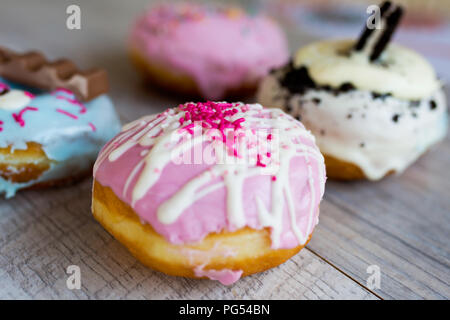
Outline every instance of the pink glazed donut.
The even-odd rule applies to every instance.
[[[144,117],[125,126],[121,132],[103,148],[94,166],[93,211],[95,218],[145,265],[170,275],[218,280],[224,284],[231,284],[241,277],[274,267],[284,262],[306,245],[318,221],[319,207],[324,191],[326,177],[323,157],[310,134],[301,123],[279,109],[266,109],[258,104],[207,102],[203,103],[188,103],[156,115]]]
[[[183,3],[160,4],[150,9],[138,19],[131,33],[129,43],[131,59],[134,63],[153,84],[172,91],[192,96],[199,96],[209,99],[219,99],[229,96],[243,95],[254,91],[262,78],[273,68],[278,67],[287,62],[289,54],[285,35],[277,24],[266,16],[261,15],[249,16],[239,8],[233,7],[222,8],[204,5]]]

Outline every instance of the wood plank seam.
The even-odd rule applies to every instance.
[[[367,291],[381,300],[384,300],[384,298],[372,290],[367,287],[367,286],[363,284],[346,272],[338,267],[330,261],[319,254],[308,246],[306,246],[305,249],[308,250],[313,254],[328,264],[336,270],[341,273],[348,278]]]
[[[371,227],[377,229],[391,237],[407,247],[412,250],[416,251],[420,254],[426,257],[436,263],[446,268],[450,268],[450,266],[438,260],[417,248],[412,246],[407,242],[397,236],[396,234],[389,232],[375,224],[374,225],[371,221],[360,216],[350,207],[346,206],[338,201],[335,200],[340,198],[333,195],[328,195],[327,201],[338,207],[344,211],[352,213],[356,216],[366,224]],[[427,272],[427,270],[422,269],[420,266],[414,265],[423,272]],[[436,281],[437,280],[447,285],[449,283],[444,282],[440,279],[436,277]]]

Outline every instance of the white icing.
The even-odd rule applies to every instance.
[[[311,78],[319,85],[329,85],[336,88],[344,83],[349,82],[359,89],[381,93],[390,93],[395,97],[402,99],[420,99],[428,97],[440,88],[440,84],[432,67],[421,55],[407,48],[393,44],[388,45],[381,57],[380,63],[371,63],[366,52],[354,52],[349,50],[355,43],[351,40],[329,40],[313,43],[300,49],[295,56],[294,64],[297,68],[302,65],[307,66]]]
[[[302,122],[316,137],[317,144],[322,153],[355,164],[362,169],[367,178],[374,180],[380,179],[392,170],[399,173],[404,170],[431,146],[444,138],[447,131],[447,110],[444,93],[440,90],[435,92],[426,99],[421,100],[417,106],[412,107],[410,101],[390,97],[374,99],[369,91],[354,90],[336,95],[323,90],[309,90],[303,95],[295,94],[290,96],[286,89],[280,87],[275,75],[270,75],[263,82],[258,93],[258,101],[267,106],[286,109],[287,105],[291,108],[290,113],[295,116],[301,116]],[[429,104],[431,100],[435,100],[436,106],[432,111]],[[280,96],[287,96],[290,102],[276,98]],[[393,121],[393,115],[399,115],[398,122]],[[319,104],[315,103],[312,99],[320,99]]]
[[[4,94],[0,95],[0,109],[9,110],[16,110],[21,109],[26,106],[31,100],[31,98],[22,90],[17,90],[13,89]]]
[[[314,137],[290,116],[278,109],[264,110],[261,105],[244,105],[237,102],[236,108],[245,107],[249,109],[230,117],[231,122],[244,117],[242,132],[252,132],[256,135],[263,133],[268,136],[262,128],[275,129],[279,132],[274,149],[270,150],[272,162],[269,158],[264,159],[267,163],[266,170],[274,174],[275,180],[272,185],[272,208],[266,208],[261,199],[256,198],[261,227],[270,227],[272,231],[272,247],[278,248],[283,225],[283,212],[286,198],[292,229],[301,245],[305,243],[314,226],[313,224],[317,208],[315,198],[323,196],[325,180],[324,158],[316,148],[303,144],[307,141],[314,144]],[[137,174],[145,164],[132,191],[132,206],[141,199],[158,180],[163,169],[178,154],[187,149],[184,141],[189,141],[189,148],[204,141],[208,134],[193,135],[191,140],[183,140],[184,135],[190,135],[187,130],[180,130],[180,118],[185,116],[184,110],[177,113],[172,110],[157,117],[150,117],[138,120],[125,127],[123,132],[105,148],[96,164],[95,171],[104,160],[115,161],[128,150],[137,144],[151,148],[148,153],[141,153],[142,159],[132,171],[126,182],[123,192],[124,196]],[[238,163],[216,164],[192,179],[156,209],[158,220],[164,224],[171,224],[177,221],[181,214],[196,201],[211,192],[225,186],[227,194],[227,217],[232,230],[238,229],[247,225],[243,205],[243,184],[247,178],[261,174],[263,168]],[[290,161],[294,157],[305,157],[308,170],[308,184],[311,194],[307,228],[303,234],[297,225],[295,208],[289,180]],[[320,181],[315,181],[313,176],[310,158],[318,163]],[[245,145],[241,150],[250,154],[255,151],[258,145]],[[211,143],[217,154],[223,153],[223,147],[219,144]],[[204,187],[218,177],[222,177],[219,183]],[[260,118],[261,113],[270,114],[270,118]],[[320,186],[320,196],[315,191],[317,186]],[[256,128],[255,133],[249,128]],[[183,126],[191,123],[186,121]]]

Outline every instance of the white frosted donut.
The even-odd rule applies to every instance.
[[[390,45],[376,63],[369,63],[368,58],[361,53],[349,52],[354,42],[346,41],[326,41],[312,44],[298,51],[294,62],[273,72],[263,80],[258,93],[258,101],[266,106],[281,108],[301,120],[304,124],[316,137],[318,146],[326,158],[328,176],[332,178],[345,179],[367,178],[371,180],[378,180],[390,173],[403,171],[430,147],[445,137],[447,130],[447,108],[444,94],[432,68],[419,54],[398,46]]]

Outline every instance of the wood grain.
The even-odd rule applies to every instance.
[[[0,290],[0,298],[43,299],[51,298],[68,299],[236,299],[375,299],[375,296],[308,250],[303,250],[291,260],[277,268],[243,279],[233,286],[227,287],[213,281],[187,279],[167,276],[149,269],[138,263],[123,246],[105,231],[93,218],[90,212],[90,203],[91,181],[85,181],[80,184],[64,188],[47,190],[44,195],[42,191],[26,191],[9,201],[3,201],[0,206],[0,226],[1,230],[0,247],[0,282],[2,286]],[[66,285],[67,275],[65,271],[68,265],[78,265],[81,270],[82,290],[69,290]]]
[[[170,277],[143,267],[92,218],[90,211],[91,181],[87,180],[75,185],[63,188],[22,192],[9,201],[0,199],[0,298],[51,299],[294,299],[370,299],[434,298],[448,299],[450,295],[449,247],[450,239],[450,182],[449,176],[450,142],[448,138],[439,148],[429,153],[400,177],[391,177],[379,183],[346,183],[328,182],[325,199],[322,204],[320,222],[308,247],[280,267],[244,279],[229,288],[208,280],[193,280]],[[125,40],[131,23],[147,4],[146,0],[125,1],[111,0],[77,1],[82,11],[82,29],[70,31],[65,28],[65,8],[74,1],[30,0],[3,0],[0,15],[0,43],[17,50],[40,49],[50,58],[69,57],[82,68],[97,66],[107,69],[110,77],[112,97],[124,123],[146,114],[158,112],[184,101],[182,97],[164,95],[144,85],[130,63],[126,51]],[[72,264],[80,265],[82,278],[82,290],[67,290],[65,269]],[[372,292],[366,289],[367,266],[377,264],[381,271],[381,288]],[[308,40],[289,29],[291,49]]]
[[[427,299],[450,299],[450,229],[450,206],[449,195],[450,185],[448,170],[450,155],[450,140],[448,136],[444,143],[427,154],[411,167],[401,177],[390,177],[378,183],[363,182],[351,183],[327,182],[326,200],[321,206],[320,226],[308,247],[334,264],[360,282],[365,281],[367,265],[375,264],[379,266],[383,276],[380,290],[374,291],[384,298]]]

